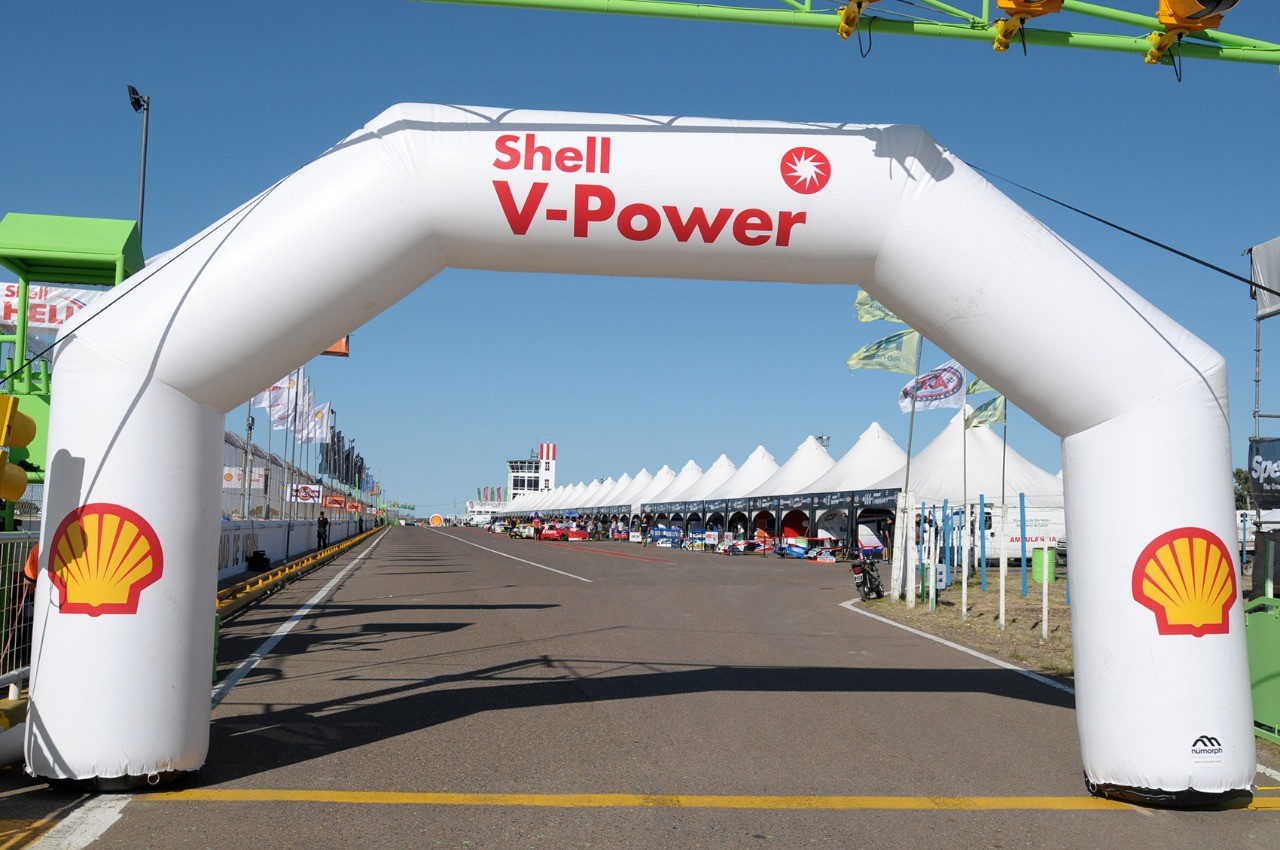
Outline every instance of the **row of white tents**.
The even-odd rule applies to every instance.
[[[519,516],[601,512],[643,514],[647,505],[855,491],[902,489],[907,483],[917,502],[933,504],[975,502],[981,493],[989,504],[1004,501],[1016,504],[1021,493],[1030,507],[1063,507],[1063,479],[1026,460],[987,425],[964,428],[965,409],[955,416],[938,437],[907,463],[907,455],[879,424],[874,422],[839,460],[834,459],[816,437],[810,435],[782,465],[761,445],[738,467],[723,454],[705,471],[691,459],[677,472],[664,465],[656,475],[643,468],[636,474],[559,487],[542,493],[522,494],[504,507],[503,514]]]

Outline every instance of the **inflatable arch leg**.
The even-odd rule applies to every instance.
[[[31,705],[25,748],[28,770],[41,778],[122,783],[200,767],[207,751],[219,439],[222,413],[390,306],[446,266],[569,273],[858,284],[1064,439],[1080,737],[1087,780],[1103,792],[1161,803],[1207,802],[1247,790],[1256,765],[1237,567],[1225,542],[1233,535],[1224,362],[1217,354],[1058,238],[916,128],[741,122],[533,112],[402,104],[127,281],[113,298],[82,312],[62,336],[50,430],[53,464],[46,499]],[[1122,521],[1115,516],[1118,494],[1137,492]],[[241,344],[229,348],[221,334],[235,323]],[[111,308],[127,295],[128,312]]]

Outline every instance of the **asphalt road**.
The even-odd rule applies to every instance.
[[[155,794],[84,799],[56,793],[8,771],[0,779],[0,846],[91,846],[95,848],[271,847],[670,848],[823,847],[1267,847],[1280,844],[1280,811],[1175,812],[1094,801],[1085,795],[1071,695],[840,606],[856,595],[844,567],[749,556],[731,558],[614,543],[538,543],[471,529],[396,528],[275,595],[223,629],[219,678],[243,675],[214,709],[209,762],[194,778]],[[250,671],[241,664],[293,618],[293,625]],[[39,817],[64,824],[40,839]]]

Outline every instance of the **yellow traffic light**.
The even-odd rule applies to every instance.
[[[1061,12],[1063,0],[997,0],[998,8],[1010,16],[1006,19],[995,21],[994,28],[996,36],[992,48],[997,52],[1006,52],[1012,40],[1029,20],[1046,15]]]
[[[0,444],[7,448],[0,452],[0,499],[7,501],[16,501],[22,496],[26,489],[28,482],[26,470],[9,462],[10,450],[25,447],[36,437],[36,422],[18,410],[18,397],[0,394]]]
[[[1157,16],[1160,21],[1168,29],[1178,29],[1189,32],[1215,28],[1221,25],[1221,15],[1235,6],[1239,0],[1160,0]]]
[[[1236,5],[1239,0],[1160,0],[1157,19],[1165,28],[1165,32],[1152,32],[1146,38],[1153,46],[1145,57],[1145,62],[1152,65],[1161,63],[1167,50],[1186,35],[1218,28],[1222,22],[1222,15]]]

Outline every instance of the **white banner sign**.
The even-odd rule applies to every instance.
[[[322,497],[322,488],[320,485],[302,484],[296,484],[291,486],[290,501],[304,503],[313,503],[320,504]]]

